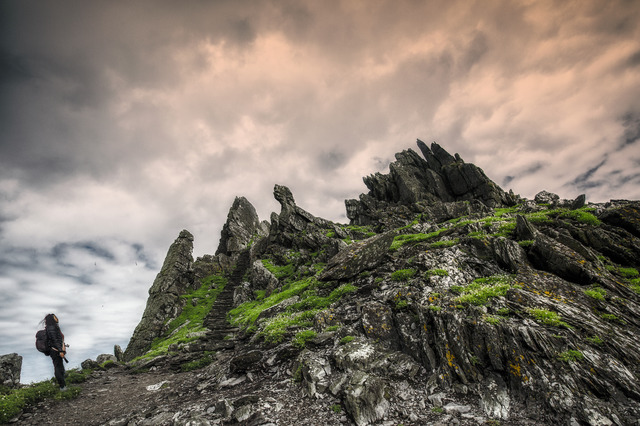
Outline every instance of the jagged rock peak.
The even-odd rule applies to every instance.
[[[279,202],[283,211],[291,208],[295,208],[296,204],[292,193],[288,187],[276,184],[274,187],[274,195],[275,199]]]
[[[257,212],[252,204],[244,197],[236,197],[228,213],[227,220],[222,229],[220,241],[218,248],[215,254],[223,254],[231,256],[245,249],[257,234],[265,234],[266,230],[262,229]]]
[[[193,285],[192,255],[193,249],[193,235],[184,229],[170,247],[162,267],[149,291],[149,296],[142,319],[136,328],[124,354],[124,359],[129,361],[145,353],[150,347],[154,339],[161,336],[170,320],[179,315],[182,310],[182,303],[180,296],[185,293],[187,289]]]
[[[417,140],[417,144],[424,158],[410,148],[395,155],[396,161],[389,164],[390,174],[375,173],[362,179],[369,190],[369,194],[362,194],[359,200],[346,200],[347,215],[353,224],[365,224],[374,223],[378,220],[379,212],[394,206],[410,206],[420,203],[428,205],[460,201],[470,201],[477,200],[489,207],[515,204],[515,196],[505,193],[499,186],[489,179],[481,169],[473,164],[464,162],[458,154],[452,155],[434,141],[429,148],[422,140]]]

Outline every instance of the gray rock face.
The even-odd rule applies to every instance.
[[[246,248],[251,243],[261,237],[266,235],[266,231],[260,222],[256,211],[253,205],[244,197],[236,197],[229,211],[226,222],[222,229],[220,241],[216,254],[223,254],[230,256],[238,253]]]
[[[187,289],[193,285],[192,257],[193,245],[193,236],[184,229],[169,249],[162,268],[149,291],[149,298],[141,321],[136,328],[124,353],[124,360],[129,361],[145,353],[149,348],[154,339],[162,335],[168,322],[179,315],[182,309],[182,303],[180,296],[185,293]]]
[[[0,356],[0,385],[10,388],[16,387],[20,384],[20,380],[22,363],[22,357],[16,353],[12,353]]]
[[[340,280],[352,277],[379,264],[385,254],[386,255],[395,235],[394,231],[384,234],[378,235],[368,239],[360,243],[353,244],[347,247],[331,258],[324,273],[320,277],[321,280]]]

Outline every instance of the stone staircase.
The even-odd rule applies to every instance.
[[[208,350],[217,350],[232,349],[236,346],[234,336],[238,329],[229,324],[226,318],[228,313],[233,307],[233,297],[236,286],[240,285],[245,274],[250,265],[250,254],[248,249],[240,253],[235,268],[224,289],[218,296],[210,312],[204,320],[204,326],[208,329],[207,338],[208,342],[207,347]]]

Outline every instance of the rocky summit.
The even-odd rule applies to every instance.
[[[318,218],[297,205],[290,189],[276,184],[273,193],[282,210],[261,223],[251,203],[241,196],[232,204],[216,253],[192,260],[192,234],[181,231],[150,291],[146,310],[123,355],[118,349],[109,369],[94,363],[87,396],[66,402],[66,412],[85,413],[85,424],[143,425],[147,424],[340,425],[479,425],[640,425],[640,201],[613,200],[606,203],[587,203],[584,195],[568,200],[542,190],[532,201],[501,189],[481,169],[438,146],[417,141],[421,155],[410,149],[397,154],[388,174],[376,174],[363,178],[369,192],[345,203],[349,225]],[[87,413],[98,411],[100,389],[111,385],[126,395],[140,395],[99,408],[100,418],[86,422]],[[37,412],[22,420],[36,424],[44,418]]]

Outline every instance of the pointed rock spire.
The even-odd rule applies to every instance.
[[[145,353],[150,347],[154,339],[162,335],[168,322],[179,315],[182,310],[182,302],[179,297],[192,285],[193,279],[192,265],[193,261],[193,236],[188,230],[182,230],[178,237],[170,247],[161,270],[156,277],[152,286],[149,291],[149,296],[142,319],[136,328],[124,353],[124,360],[129,361]]]

